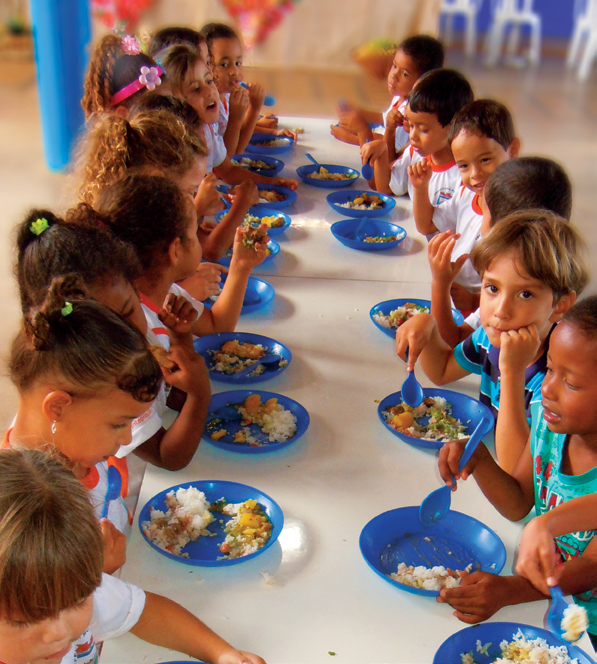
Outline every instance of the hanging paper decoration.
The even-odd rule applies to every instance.
[[[122,25],[126,26],[126,30],[130,33],[134,29],[142,13],[153,4],[156,0],[91,0],[91,8],[92,16],[97,19],[102,21],[105,25],[111,29],[118,25]]]
[[[241,30],[245,46],[249,48],[264,41],[272,30],[276,28],[300,0],[219,0],[231,17],[237,21]]]

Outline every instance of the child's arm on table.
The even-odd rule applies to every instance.
[[[177,366],[172,370],[162,369],[165,381],[172,386],[185,393],[186,398],[177,418],[168,430],[162,428],[153,436],[135,450],[136,455],[158,467],[173,471],[184,469],[191,460],[197,449],[204,430],[211,396],[211,389],[208,371],[202,357],[194,351],[191,330],[197,318],[197,311],[186,298],[169,294],[158,316],[168,329],[171,343],[168,356]]]
[[[441,337],[435,318],[429,314],[422,313],[414,316],[399,327],[396,334],[396,352],[406,362],[406,350],[409,349],[408,372],[413,370],[417,360],[420,358],[423,369],[428,378],[436,385],[442,385],[459,379],[470,373],[459,365],[455,357],[453,349],[445,343]]]
[[[278,117],[273,113],[266,116],[262,117],[257,120],[256,127],[257,129],[266,128],[270,129],[274,129],[278,127]]]
[[[462,255],[453,264],[450,260],[458,235],[449,230],[432,237],[428,245],[428,256],[432,275],[431,294],[431,315],[436,319],[441,337],[452,349],[473,333],[473,328],[465,323],[459,326],[455,323],[452,313],[450,289],[463,264],[468,258],[468,254]]]
[[[248,105],[244,113],[242,120],[237,148],[237,152],[232,154],[239,154],[243,153],[247,146],[251,137],[255,130],[259,116],[265,97],[265,91],[262,85],[252,83],[248,85],[248,93],[246,90],[248,101]],[[272,128],[277,130],[277,121],[276,126]]]
[[[369,160],[374,172],[374,179],[368,183],[372,188],[381,193],[395,195],[390,187],[391,171],[390,163],[388,157],[387,146],[383,140],[376,140],[362,145],[360,152],[363,164]]]
[[[224,205],[221,199],[221,194],[217,191],[216,186],[218,182],[218,178],[212,173],[210,173],[205,176],[200,185],[194,199],[195,207],[198,217],[210,215],[214,215],[223,209]]]
[[[145,605],[139,620],[130,631],[146,642],[187,654],[199,660],[213,664],[265,664],[264,660],[256,655],[236,650],[191,613],[175,602],[162,596],[146,592]]]
[[[246,181],[228,191],[233,196],[230,210],[223,217],[218,225],[209,234],[199,230],[199,238],[201,243],[204,258],[211,261],[217,261],[226,253],[233,243],[237,229],[242,223],[249,208],[259,202],[258,190],[254,183]]]
[[[214,173],[228,184],[241,184],[247,181],[260,184],[264,184],[284,186],[296,191],[298,185],[298,180],[263,176],[232,164],[228,155],[223,162],[218,166],[214,168]]]
[[[252,269],[263,261],[266,255],[268,236],[265,236],[263,242],[247,247],[243,245],[243,229],[237,228],[233,249],[233,255],[225,285],[221,293],[211,309],[205,309],[203,313],[193,326],[192,330],[195,335],[202,336],[218,332],[233,332],[238,321],[249,277]]]
[[[539,590],[546,594],[548,593],[548,585],[552,585],[551,580],[555,581],[556,571],[562,570],[559,565],[561,558],[556,552],[554,538],[570,533],[588,531],[597,529],[597,494],[588,494],[563,503],[551,510],[532,519],[524,529],[521,539],[516,567],[516,572],[525,577]],[[593,587],[597,587],[597,583]]]
[[[408,176],[413,188],[413,214],[417,229],[421,234],[428,235],[438,232],[438,229],[433,222],[433,218],[434,208],[429,198],[429,183],[433,174],[431,166],[425,158],[420,161],[412,164],[408,168]]]
[[[229,112],[228,123],[223,138],[228,157],[231,158],[235,155],[243,151],[245,148],[239,149],[240,138],[245,114],[249,106],[249,96],[246,90],[240,86],[235,88],[230,92],[229,103]]]
[[[538,331],[535,325],[505,332],[500,335],[500,348],[499,367],[501,376],[500,403],[500,416],[496,422],[495,445],[496,453],[500,466],[507,472],[513,472],[523,451],[530,432],[525,407],[525,373],[528,366],[534,359],[541,344]]]

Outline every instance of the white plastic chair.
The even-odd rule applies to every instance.
[[[578,64],[578,70],[577,75],[580,80],[586,80],[591,70],[593,62],[597,53],[597,0],[576,0],[575,5],[575,22],[573,35],[571,39],[567,60],[567,65],[572,68]]]
[[[493,16],[493,21],[487,35],[486,44],[486,65],[491,66],[496,65],[499,59],[506,27],[511,24],[511,28],[505,54],[513,60],[518,49],[520,38],[520,28],[525,25],[531,28],[530,45],[528,55],[529,62],[534,65],[538,64],[540,59],[541,35],[541,16],[532,10],[532,0],[492,0]]]
[[[445,16],[444,44],[447,50],[452,40],[453,32],[453,20],[454,16],[459,15],[463,16],[466,22],[465,43],[465,51],[467,58],[473,58],[476,48],[476,17],[483,0],[443,0],[440,10],[440,13]]]

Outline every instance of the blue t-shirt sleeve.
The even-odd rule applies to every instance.
[[[484,333],[483,327],[479,327],[473,334],[468,337],[454,349],[454,356],[459,365],[468,372],[480,375],[482,371],[481,355],[478,349],[478,345],[480,338]]]

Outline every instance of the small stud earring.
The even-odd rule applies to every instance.
[[[51,433],[54,434],[56,433],[57,423],[58,422],[54,421],[53,422],[51,426]]]

